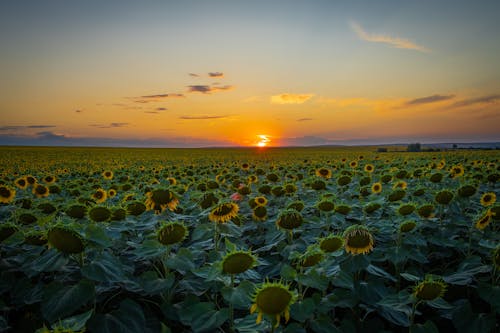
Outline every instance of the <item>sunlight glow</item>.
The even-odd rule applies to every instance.
[[[258,147],[263,147],[267,146],[269,142],[271,142],[268,135],[263,135],[261,134],[256,136],[260,137],[258,138],[260,139],[258,143],[257,144]]]

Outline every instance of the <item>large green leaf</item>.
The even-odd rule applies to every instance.
[[[141,306],[137,303],[129,299],[126,299],[120,303],[119,309],[105,314],[97,314],[92,317],[88,323],[88,327],[91,332],[98,333],[114,333],[118,332],[123,333],[127,333],[148,332],[146,325],[146,320]]]

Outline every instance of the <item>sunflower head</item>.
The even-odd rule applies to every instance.
[[[142,202],[136,201],[131,201],[127,206],[127,213],[134,216],[138,216],[145,212],[146,210],[146,204],[145,206]]]
[[[390,193],[388,197],[388,201],[393,202],[398,201],[402,199],[406,196],[406,191],[403,189],[396,189]]]
[[[112,171],[108,170],[107,170],[103,172],[102,175],[104,179],[109,180],[113,179],[114,174],[113,173]]]
[[[492,192],[487,192],[482,195],[480,201],[481,205],[482,205],[485,207],[489,206],[495,203],[496,201],[496,194]]]
[[[255,204],[255,206],[266,206],[268,202],[268,200],[263,196],[258,196],[253,199],[253,201]],[[252,208],[254,208],[253,206]]]
[[[371,192],[375,194],[377,194],[381,192],[382,190],[382,184],[379,182],[375,182],[377,183],[373,183],[371,187]]]
[[[435,206],[432,204],[425,204],[418,207],[417,212],[420,217],[425,218],[432,218],[434,215]]]
[[[435,201],[440,204],[443,205],[447,205],[450,203],[454,196],[453,192],[452,192],[448,190],[440,190],[435,196]]]
[[[48,202],[43,202],[43,203],[38,204],[36,208],[45,214],[51,214],[57,211],[57,209],[52,203]]]
[[[317,179],[311,182],[311,188],[317,191],[324,190],[326,189],[326,184],[324,180],[322,179]]]
[[[127,211],[123,208],[117,208],[112,211],[111,220],[114,221],[120,221],[126,218]]]
[[[256,206],[252,211],[252,218],[256,221],[265,221],[267,218],[267,208],[264,206]]]
[[[340,235],[331,235],[324,238],[319,239],[319,246],[322,251],[326,253],[336,252],[337,251],[341,249],[344,245],[344,238]]]
[[[343,215],[345,215],[349,214],[352,208],[351,207],[351,206],[344,204],[342,204],[335,207],[335,212],[339,213]]]
[[[347,175],[343,175],[337,179],[337,184],[340,186],[345,186],[349,184],[352,180],[352,178],[351,177]]]
[[[29,182],[28,184],[26,177],[21,177],[15,180],[15,185],[20,189],[25,189],[29,186]]]
[[[169,183],[171,185],[176,185],[177,183],[177,182],[176,178],[172,177],[167,177],[166,179]]]
[[[219,200],[213,192],[208,192],[204,193],[199,202],[199,204],[202,209],[206,209],[210,207],[219,202]]]
[[[24,225],[30,225],[36,223],[38,220],[37,216],[35,215],[30,211],[26,211],[24,212],[19,214],[17,218],[18,222]]]
[[[375,169],[375,167],[371,164],[366,164],[364,168],[365,171],[370,173],[374,171]]]
[[[49,188],[44,185],[40,184],[35,184],[33,187],[32,192],[36,197],[40,198],[47,197],[50,193]]]
[[[345,230],[343,235],[345,242],[345,251],[354,255],[361,254],[366,254],[373,250],[374,241],[371,233],[365,226],[361,225],[352,225]]]
[[[54,184],[56,182],[57,178],[55,176],[51,175],[48,175],[42,178],[43,182],[44,182],[48,185]]]
[[[418,300],[431,301],[443,296],[446,291],[446,287],[447,287],[446,283],[439,278],[431,275],[427,275],[425,279],[414,287],[413,294]]]
[[[332,177],[332,171],[330,169],[326,168],[320,168],[315,171],[315,173],[316,175],[323,178],[328,179]]]
[[[233,202],[221,202],[211,210],[208,217],[210,221],[217,223],[225,223],[229,221],[237,215],[239,210],[239,206]]]
[[[313,244],[308,247],[305,253],[304,253],[300,256],[300,260],[299,264],[303,267],[311,267],[319,263],[324,257],[324,253],[321,249],[317,244]]]
[[[412,231],[416,226],[417,224],[416,222],[412,220],[408,220],[401,223],[399,227],[400,232],[405,233]]]
[[[293,209],[299,212],[301,212],[304,208],[305,206],[303,201],[297,200],[299,201],[295,201],[291,202],[287,205],[287,209]]]
[[[440,183],[443,178],[443,174],[439,172],[432,174],[429,179],[431,182],[436,183]]]
[[[382,207],[380,203],[375,202],[371,202],[373,203],[370,203],[364,207],[364,211],[368,214],[372,214],[373,213]]]
[[[88,213],[90,219],[95,222],[99,222],[108,221],[111,217],[112,213],[110,209],[106,207],[100,206],[95,206],[90,209]]]
[[[303,218],[301,214],[301,213],[294,209],[286,209],[281,212],[276,222],[276,225],[280,228],[288,230],[292,230],[301,226],[303,222]]]
[[[475,186],[468,184],[461,186],[457,191],[458,196],[462,197],[463,198],[467,198],[472,196],[477,192],[477,188]]]
[[[480,230],[482,230],[484,229],[491,223],[493,214],[491,211],[492,210],[488,210],[480,216],[476,221],[475,223],[475,227]]]
[[[0,203],[4,203],[7,204],[13,201],[14,198],[16,194],[16,191],[12,188],[5,185],[0,185]]]
[[[276,327],[279,326],[282,314],[285,318],[285,322],[288,322],[290,316],[289,311],[290,306],[297,300],[297,294],[289,290],[289,286],[284,284],[281,282],[266,282],[256,289],[253,296],[253,304],[250,310],[251,313],[258,312],[256,323],[260,323],[262,321],[263,315],[267,315],[277,322],[273,325]]]
[[[330,212],[334,210],[335,209],[335,205],[332,200],[324,199],[317,203],[317,208],[321,211],[326,212]]]
[[[179,243],[183,241],[187,237],[188,233],[187,227],[183,224],[179,222],[172,222],[164,224],[158,231],[157,234],[158,241],[162,244],[165,245],[171,245]]]
[[[33,185],[37,183],[37,180],[34,176],[28,175],[25,178],[29,185]]]
[[[227,274],[239,274],[244,272],[253,267],[256,263],[256,257],[249,251],[237,250],[233,250],[225,255],[222,260],[222,271]]]
[[[414,204],[410,203],[404,203],[406,204],[401,204],[398,209],[397,212],[403,216],[404,216],[408,215],[414,212],[416,208]]]
[[[24,237],[25,237],[24,243],[26,244],[40,246],[40,245],[44,245],[47,243],[47,239],[45,234],[43,232],[39,231],[30,231],[26,233],[25,233]]]
[[[84,217],[87,211],[87,207],[83,205],[77,204],[73,204],[66,209],[66,215],[67,215],[73,218],[80,219]]]
[[[103,203],[107,198],[107,193],[104,189],[100,188],[98,188],[91,196],[92,199],[97,203]]]
[[[109,198],[112,198],[116,196],[117,194],[117,190],[112,188],[113,189],[108,190],[108,194],[107,192]]]
[[[167,189],[155,189],[157,190],[150,191],[145,194],[147,198],[145,203],[147,210],[153,210],[156,212],[162,212],[167,208],[171,211],[175,210],[179,202],[179,201],[173,192]]]
[[[85,248],[84,240],[74,229],[68,226],[57,225],[48,230],[47,238],[50,245],[60,251],[66,254],[75,254],[83,252]]]
[[[464,167],[461,165],[454,165],[450,170],[450,175],[454,178],[463,176],[465,171],[464,172]]]
[[[9,223],[4,223],[0,225],[0,242],[1,242],[9,237],[15,233],[18,229],[18,228],[15,224]]]
[[[285,193],[290,195],[291,194],[295,193],[296,191],[297,193],[297,189],[296,185],[289,183],[284,186]]]
[[[248,186],[246,185],[242,185],[244,186],[239,186],[237,192],[242,195],[247,195],[251,193],[251,188]]]

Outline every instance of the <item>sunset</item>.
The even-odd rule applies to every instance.
[[[500,332],[500,0],[343,1],[339,0],[73,0],[4,0],[0,4],[0,332],[49,333],[481,333]]]
[[[461,2],[385,2],[288,1],[284,7],[281,1],[184,1],[180,2],[154,1],[143,4],[128,1],[86,2],[9,2],[0,4],[2,52],[0,56],[2,76],[0,95],[0,143],[11,144],[99,145],[184,147],[223,146],[253,146],[257,134],[264,133],[274,138],[267,145],[286,146],[346,144],[425,142],[474,142],[499,140],[500,67],[497,57],[500,51],[497,16],[499,5],[496,1]]]

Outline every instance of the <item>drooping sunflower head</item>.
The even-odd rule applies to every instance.
[[[284,186],[285,193],[289,195],[294,193],[297,192],[297,186],[295,184],[289,183]]]
[[[145,194],[147,198],[145,203],[147,210],[153,210],[156,212],[162,212],[168,208],[170,211],[174,211],[179,203],[179,201],[176,196],[173,192],[167,189],[155,189],[157,190],[150,191]]]
[[[258,312],[256,323],[260,323],[264,315],[270,316],[272,320],[275,320],[275,327],[279,326],[281,320],[281,316],[285,316],[285,322],[288,322],[290,316],[289,311],[291,305],[297,300],[297,294],[289,290],[289,286],[284,284],[281,282],[266,282],[257,288],[253,296],[253,304],[250,310],[251,313]]]
[[[417,223],[416,222],[412,220],[408,220],[401,223],[399,227],[400,232],[405,233],[412,231],[416,227]]]
[[[51,214],[57,211],[57,207],[52,204],[53,203],[47,202],[43,202],[39,204],[38,204],[36,208],[45,214]]]
[[[146,205],[139,201],[129,201],[131,202],[126,205],[127,213],[134,216],[138,216],[145,212],[146,210]]]
[[[335,212],[338,213],[343,214],[341,215],[346,215],[350,213],[352,209],[351,206],[344,204],[340,204],[342,205],[337,205],[335,208]]]
[[[461,186],[457,191],[458,196],[459,196],[463,198],[467,198],[473,195],[477,192],[477,188],[474,186],[470,184],[468,184]]]
[[[335,209],[335,205],[332,200],[324,199],[317,203],[317,208],[321,211],[326,212],[330,212],[334,210]]]
[[[51,246],[62,252],[66,254],[75,254],[83,252],[85,248],[83,237],[76,231],[72,228],[68,226],[57,225],[48,230],[47,237],[48,241]]]
[[[319,263],[324,257],[324,253],[320,247],[316,244],[315,244],[308,246],[305,253],[303,253],[300,257],[300,263],[299,261],[300,266],[305,267],[311,267]]]
[[[0,185],[0,203],[4,203],[7,204],[13,201],[14,198],[16,194],[16,191],[12,188],[5,185]]]
[[[393,202],[398,201],[402,199],[406,196],[406,191],[402,189],[397,189],[393,191],[388,195],[388,201]]]
[[[301,214],[301,213],[294,209],[284,209],[280,214],[276,222],[276,225],[280,228],[288,230],[292,230],[301,226],[303,222],[303,218]]]
[[[319,246],[322,251],[326,253],[336,252],[337,251],[341,249],[344,245],[344,239],[341,235],[337,235],[333,234],[335,235],[330,235],[324,238],[319,239]]]
[[[420,217],[425,218],[432,218],[434,215],[435,206],[432,204],[424,204],[419,207],[418,206],[417,212]]]
[[[227,274],[239,274],[244,272],[252,268],[256,263],[256,257],[249,251],[237,250],[229,252],[223,257],[222,262],[222,271]]]
[[[484,229],[491,223],[493,214],[491,210],[488,210],[480,216],[476,221],[475,223],[475,227],[480,230],[482,230]]]
[[[438,277],[431,275],[427,275],[424,280],[415,286],[413,291],[413,295],[419,300],[427,301],[431,301],[443,296],[446,291],[447,285],[443,280]]]
[[[25,189],[29,186],[29,182],[28,184],[26,177],[21,177],[15,180],[15,185],[20,189]]]
[[[382,190],[382,184],[379,182],[375,182],[377,183],[373,183],[371,187],[371,192],[375,194],[377,194],[381,192]]]
[[[157,235],[158,240],[161,244],[166,245],[171,245],[176,244],[182,242],[186,238],[188,234],[188,230],[186,226],[182,223],[178,222],[171,222],[165,224],[158,230]]]
[[[221,202],[211,210],[208,217],[210,221],[217,223],[225,223],[229,221],[233,218],[237,216],[239,210],[239,206],[233,202]]]
[[[112,171],[108,170],[107,170],[103,172],[102,175],[104,179],[109,180],[113,179],[114,175]]]
[[[332,171],[330,169],[321,167],[323,168],[320,168],[315,171],[315,173],[316,175],[323,178],[328,179],[330,179],[332,176]]]
[[[345,186],[349,184],[352,180],[352,178],[351,177],[347,175],[343,175],[337,179],[337,184],[340,186]]]
[[[443,178],[443,174],[439,172],[432,174],[429,179],[431,182],[436,183],[440,183]]]
[[[401,204],[398,209],[397,212],[403,216],[404,216],[408,215],[414,212],[416,208],[416,207],[414,204],[410,203],[404,203],[406,204]]]
[[[495,203],[496,201],[496,194],[492,192],[487,192],[482,195],[480,201],[481,205],[485,206],[483,207],[489,206]]]
[[[84,217],[87,211],[87,207],[83,205],[77,204],[72,204],[65,210],[66,214],[67,215],[73,218],[80,219]]]
[[[361,225],[352,225],[344,231],[343,235],[345,242],[345,251],[354,255],[361,254],[367,254],[373,250],[374,240],[372,235],[369,230],[365,226]]]
[[[24,242],[26,244],[39,246],[41,245],[45,245],[47,242],[47,238],[44,232],[33,230],[29,231],[24,234],[25,239]]]
[[[114,221],[120,221],[125,219],[126,217],[127,212],[126,209],[120,207],[118,208],[117,208],[112,211],[111,220]]]
[[[382,207],[381,203],[373,202],[368,204],[364,207],[364,211],[368,214],[372,214],[373,213]]]
[[[93,200],[97,203],[103,203],[107,198],[107,193],[104,189],[100,188],[98,188],[91,196],[92,200]]]
[[[322,179],[315,179],[311,184],[311,188],[317,191],[324,190],[326,189],[326,184],[324,180]]]
[[[299,212],[300,212],[304,209],[305,205],[303,201],[299,200],[295,201],[290,202],[287,206],[287,209],[293,209]]]
[[[90,219],[95,222],[99,222],[108,221],[111,217],[112,213],[110,209],[106,207],[100,206],[95,206],[90,209],[88,213]]]
[[[452,192],[448,190],[440,190],[435,196],[435,201],[440,204],[443,205],[447,205],[450,203],[454,196],[453,192]]]
[[[18,229],[18,228],[15,224],[11,223],[7,222],[9,223],[4,223],[0,224],[0,242],[1,242],[14,234]]]
[[[266,206],[256,206],[252,211],[252,218],[256,221],[265,221],[267,218],[267,210]]]
[[[50,193],[49,188],[44,185],[40,184],[35,184],[33,187],[32,192],[36,197],[41,198],[47,197]]]

